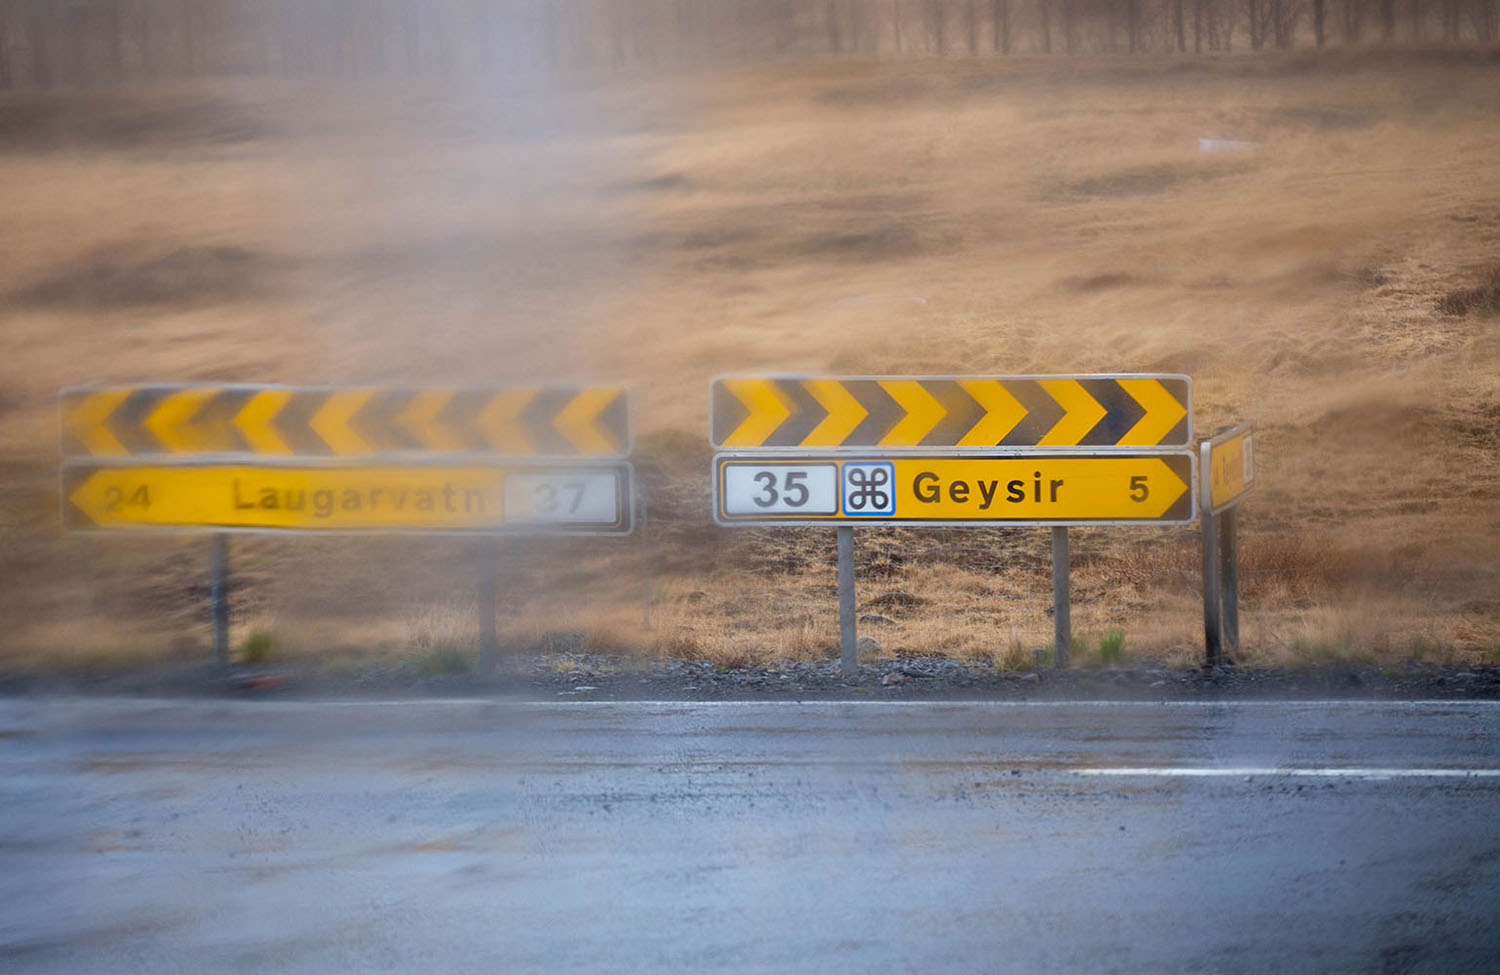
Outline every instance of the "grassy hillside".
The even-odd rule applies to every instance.
[[[500,626],[510,642],[708,656],[725,662],[829,653],[836,640],[832,531],[721,531],[708,518],[706,382],[718,372],[761,369],[873,374],[1177,370],[1194,376],[1198,430],[1256,419],[1258,490],[1243,518],[1244,637],[1252,659],[1289,662],[1339,657],[1484,659],[1500,646],[1500,99],[1500,60],[1464,51],[1216,59],[962,60],[759,68],[506,95],[475,86],[200,84],[0,96],[0,160],[8,232],[0,243],[0,493],[0,654],[12,665],[75,660],[95,665],[204,651],[207,542],[195,536],[64,538],[58,521],[55,392],[62,384],[115,381],[482,382],[534,377],[624,379],[634,384],[640,467],[651,492],[652,627],[643,627],[640,540],[505,541]],[[236,639],[264,630],[280,653],[406,657],[473,642],[473,543],[462,539],[236,539]],[[988,655],[1019,665],[1050,640],[1045,531],[861,532],[859,602],[884,650]],[[1195,530],[1078,531],[1074,626],[1094,654],[1107,629],[1124,629],[1126,653],[1188,661],[1199,643]],[[1206,153],[1201,138],[1252,143]]]

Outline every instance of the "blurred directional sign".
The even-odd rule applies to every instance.
[[[64,523],[68,529],[88,531],[175,528],[322,531],[510,532],[630,533],[631,527],[631,467],[624,463],[521,465],[456,464],[443,466],[346,464],[182,464],[146,465],[76,462],[63,469]]]
[[[60,398],[64,456],[100,457],[225,455],[236,454],[275,457],[362,457],[403,453],[578,457],[624,457],[630,450],[628,394],[622,386],[522,386],[503,388],[353,388],[222,385],[136,385],[115,387],[63,389]]]
[[[1211,514],[1217,514],[1236,504],[1252,489],[1254,482],[1253,445],[1253,424],[1247,423],[1229,429],[1202,443],[1200,467],[1203,480],[1201,490],[1203,510]]]
[[[1006,377],[731,377],[712,382],[710,438],[714,446],[732,449],[884,449],[993,450],[997,448],[1089,449],[1186,447],[1192,444],[1191,385],[1187,376],[1159,374]]]
[[[1195,519],[1195,454],[1190,450],[1132,453],[1058,455],[1047,453],[996,456],[932,455],[826,455],[720,454],[714,461],[716,520],[722,524],[814,524],[961,525],[993,524],[1050,526],[1129,523],[1188,524]]]

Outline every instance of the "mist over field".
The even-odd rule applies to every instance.
[[[58,512],[56,391],[67,384],[147,382],[470,384],[623,380],[633,387],[637,467],[650,507],[645,554],[640,539],[503,539],[498,623],[508,648],[695,656],[729,664],[832,655],[837,642],[831,531],[717,529],[710,518],[706,388],[718,373],[959,374],[1168,371],[1192,376],[1197,435],[1254,419],[1258,488],[1241,515],[1244,659],[1279,664],[1341,659],[1491,661],[1500,653],[1500,57],[1493,48],[1493,3],[1434,4],[1385,27],[1386,7],[1209,3],[1174,5],[1009,3],[379,5],[362,21],[345,4],[212,4],[190,25],[155,3],[100,4],[80,23],[29,19],[0,3],[0,173],[7,233],[0,243],[0,533],[0,652],[11,669],[203,659],[207,640],[207,536],[64,536]],[[475,539],[237,536],[232,544],[235,643],[261,633],[283,659],[417,661],[474,644]],[[1019,667],[1050,642],[1047,532],[1016,530],[861,531],[858,606],[882,652],[986,656]],[[1185,663],[1201,654],[1197,529],[1075,530],[1074,660],[1096,660],[1101,633],[1122,629],[1128,654]]]

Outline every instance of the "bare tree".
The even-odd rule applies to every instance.
[[[1477,39],[1482,43],[1489,44],[1495,41],[1500,20],[1500,11],[1497,11],[1497,0],[1476,0],[1471,6],[1470,13],[1474,26]]]
[[[991,0],[993,29],[994,34],[993,45],[996,52],[1010,55],[1012,44],[1010,14],[1010,0]]]
[[[926,14],[928,34],[932,39],[935,51],[940,57],[947,54],[947,0],[926,0]]]
[[[54,76],[49,46],[51,21],[55,7],[49,0],[30,0],[26,13],[26,26],[32,81],[37,87],[48,88],[52,85]]]
[[[1356,43],[1362,35],[1364,5],[1363,0],[1340,0],[1340,16],[1343,40],[1347,44]]]
[[[15,84],[13,61],[14,51],[12,47],[11,27],[13,8],[12,0],[0,0],[0,90],[10,90]]]
[[[1050,0],[1038,0],[1038,8],[1040,24],[1040,48],[1043,53],[1051,53],[1051,22]]]

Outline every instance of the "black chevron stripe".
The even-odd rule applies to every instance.
[[[381,390],[372,394],[352,417],[348,425],[369,445],[371,452],[395,451],[425,449],[425,445],[410,434],[396,422],[396,417],[415,395],[415,390]]]
[[[953,446],[984,416],[984,409],[956,380],[929,380],[923,382],[923,386],[947,410],[947,414],[922,441],[922,446]]]
[[[131,454],[150,454],[163,452],[164,447],[149,430],[145,424],[146,419],[159,403],[176,390],[170,387],[153,386],[136,388],[107,418],[106,425]]]
[[[1080,385],[1106,409],[1106,415],[1078,442],[1083,446],[1115,446],[1147,412],[1116,380],[1110,379],[1082,380]]]
[[[237,388],[226,388],[220,390],[204,404],[192,422],[202,429],[211,433],[217,450],[223,452],[243,452],[249,450],[249,444],[244,439],[234,421],[239,411],[256,390]]]
[[[1005,446],[1029,446],[1037,444],[1065,414],[1063,407],[1035,380],[1018,380],[1004,383],[1005,387],[1027,411],[1026,415],[1006,436],[1000,443]]]
[[[799,380],[778,380],[775,388],[792,412],[765,440],[764,447],[798,446],[816,426],[826,417],[827,413]]]
[[[749,410],[730,390],[727,383],[720,381],[713,383],[712,396],[712,415],[715,428],[713,440],[716,444],[721,443],[733,433],[749,416]]]
[[[844,441],[844,445],[855,446],[876,445],[896,425],[904,418],[905,412],[893,398],[874,380],[853,380],[842,383],[869,413]]]
[[[300,456],[328,456],[334,452],[312,429],[309,421],[327,400],[330,391],[298,390],[293,394],[285,405],[274,417],[272,425],[280,435],[282,440],[293,453]]]
[[[465,448],[471,450],[483,450],[488,446],[478,426],[478,416],[494,397],[495,390],[472,388],[458,391],[439,415],[439,419],[464,440]]]
[[[555,426],[553,421],[576,395],[576,390],[571,388],[547,388],[540,391],[523,412],[520,421],[540,453],[549,454],[577,454],[577,449]]]

